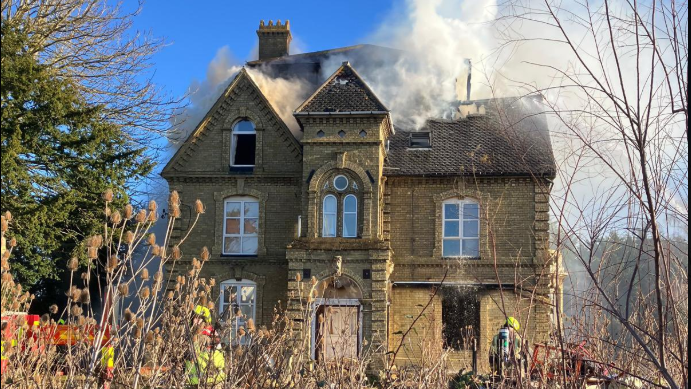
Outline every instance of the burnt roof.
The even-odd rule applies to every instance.
[[[380,113],[389,111],[386,108],[348,62],[344,62],[341,66],[321,87],[296,110],[296,113],[323,113],[327,112],[331,113],[346,112],[376,112]]]
[[[484,104],[486,108],[486,114],[475,114],[456,120],[429,119],[420,131],[429,131],[431,140],[431,148],[410,148],[410,136],[414,131],[396,127],[396,133],[390,137],[390,144],[385,166],[384,174],[388,176],[451,176],[466,175],[489,176],[512,176],[533,175],[553,178],[556,173],[556,168],[547,126],[546,116],[540,112],[539,103],[532,98],[514,99],[485,100],[477,103]]]

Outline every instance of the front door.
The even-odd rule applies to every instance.
[[[354,359],[358,358],[359,343],[360,319],[359,306],[327,305],[323,305],[318,308],[317,313],[318,318],[316,332],[316,345],[315,350],[317,359],[325,361],[330,361],[335,359],[348,358]]]

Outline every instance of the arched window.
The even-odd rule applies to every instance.
[[[442,253],[443,257],[466,257],[475,258],[479,257],[479,232],[480,228],[479,217],[480,208],[477,202],[470,200],[464,200],[453,199],[445,201],[442,205],[442,210],[443,220],[442,224],[443,240]]]
[[[220,286],[219,314],[223,321],[230,325],[231,331],[231,340],[236,341],[240,344],[244,344],[245,339],[241,339],[237,340],[237,332],[241,326],[247,329],[247,321],[251,319],[256,321],[256,312],[257,290],[256,283],[250,280],[243,279],[241,280],[233,280],[223,281]]]
[[[255,165],[256,135],[255,125],[250,120],[240,120],[233,126],[232,135],[230,156],[231,166],[240,167],[250,167]]]
[[[232,197],[225,200],[224,205],[223,248],[223,254],[230,255],[256,255],[258,246],[259,220],[259,203],[257,199],[252,197]]]
[[[337,219],[337,198],[333,195],[326,195],[323,200],[323,208],[322,212],[323,222],[322,237],[336,237]]]
[[[344,197],[343,204],[343,237],[357,237],[357,196],[350,194]]]

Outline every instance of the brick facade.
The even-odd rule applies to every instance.
[[[362,317],[362,352],[376,352],[375,365],[383,364],[385,351],[396,349],[401,337],[446,273],[445,286],[473,286],[478,303],[480,368],[487,370],[486,358],[491,338],[508,315],[520,317],[530,341],[544,341],[550,333],[550,274],[541,274],[548,262],[548,181],[526,176],[441,177],[399,176],[386,168],[387,140],[393,130],[389,114],[380,112],[297,116],[303,130],[303,138],[298,143],[249,76],[243,69],[162,172],[172,190],[178,190],[184,202],[183,216],[176,228],[177,237],[190,226],[194,199],[201,198],[207,209],[197,223],[191,237],[182,245],[184,257],[176,272],[207,246],[212,256],[204,268],[204,277],[214,277],[219,283],[228,280],[250,280],[257,284],[256,319],[258,325],[269,325],[279,301],[296,320],[302,309],[297,300],[309,301],[308,288],[295,280],[297,274],[311,274],[319,282],[344,276],[356,285]],[[441,254],[442,201],[454,198],[473,198],[481,205],[480,254],[478,259],[444,259]],[[222,255],[224,200],[235,196],[253,197],[260,205],[257,255],[237,257]],[[322,237],[323,214],[322,205],[325,195],[342,193],[332,187],[335,175],[348,177],[348,191],[357,197],[357,238]],[[406,341],[397,363],[414,363],[443,345],[442,294],[438,294]],[[255,168],[238,172],[230,168],[231,129],[241,119],[251,120],[256,128]],[[471,365],[469,351],[452,351],[451,364],[454,369]],[[340,236],[343,226],[339,215],[338,226]]]

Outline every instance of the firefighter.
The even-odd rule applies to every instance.
[[[1,374],[4,378],[7,367],[8,362],[7,355],[8,349],[10,345],[6,343],[6,333],[9,323],[3,319],[2,323],[1,336],[2,337],[1,342]]]
[[[114,349],[111,343],[109,342],[100,349],[101,357],[100,361],[101,371],[100,377],[103,389],[110,389],[110,384],[114,378],[113,369],[114,371],[114,355],[115,357]]]
[[[499,375],[506,375],[509,366],[516,366],[520,367],[522,362],[522,340],[519,333],[520,327],[518,320],[513,317],[508,317],[505,323],[500,329],[497,335],[494,336],[492,341],[489,358],[490,363],[493,372]]]
[[[196,363],[190,358],[186,363],[186,367],[188,378],[188,387],[197,387],[204,381],[210,388],[220,388],[225,380],[226,376],[225,371],[225,356],[223,351],[220,337],[213,329],[209,330],[209,327],[205,327],[199,335],[201,346],[196,349]]]

